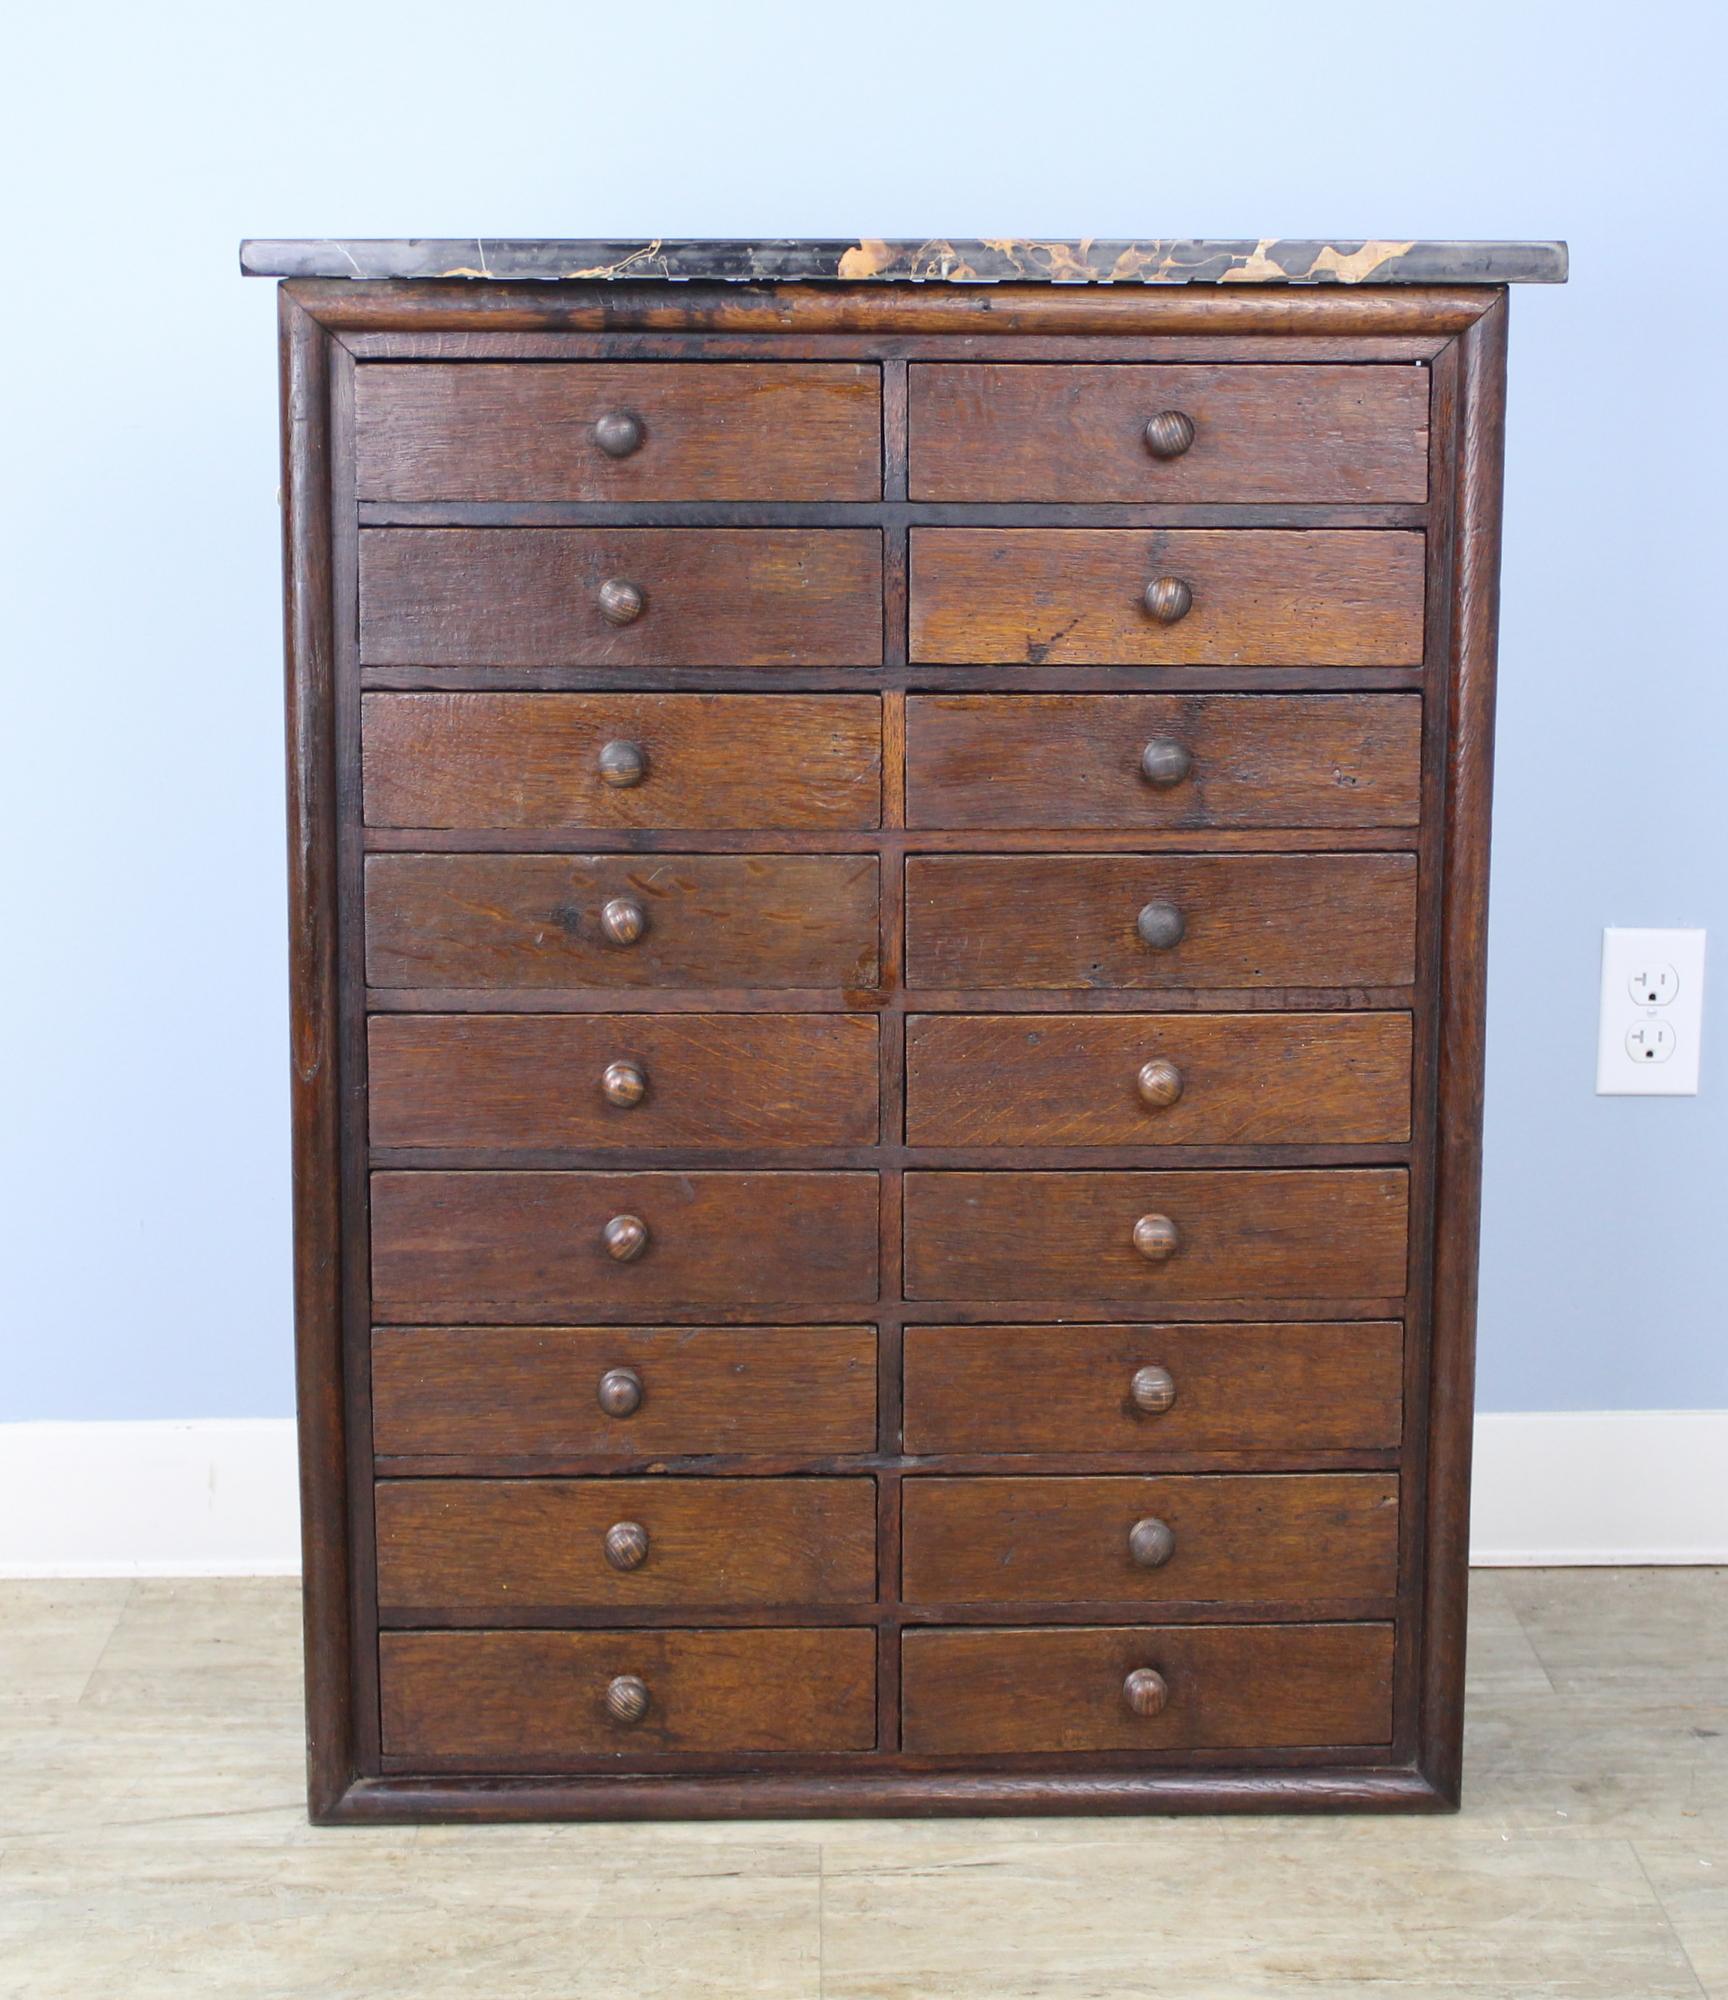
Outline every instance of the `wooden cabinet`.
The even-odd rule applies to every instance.
[[[1167,286],[1204,245],[1033,264],[1097,282],[991,288],[939,279],[956,255],[776,246],[847,287],[737,282],[733,250],[662,245],[613,265],[577,245],[531,283],[298,278],[285,291],[298,1324],[305,1502],[312,1811],[321,1819],[1448,1805],[1457,1801],[1504,296],[1410,246]],[[956,277],[990,275],[1005,246],[971,246]]]

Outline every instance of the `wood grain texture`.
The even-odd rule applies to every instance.
[[[384,1741],[389,1753],[423,1759],[461,1757],[479,1764],[531,1757],[553,1767],[565,1759],[609,1755],[624,1761],[647,1752],[789,1753],[869,1749],[874,1741],[875,1633],[864,1629],[747,1630],[388,1632],[379,1637]],[[620,1674],[638,1674],[649,1688],[649,1707],[639,1723],[619,1724],[606,1710],[605,1689]]]
[[[1404,1014],[1113,1015],[915,1015],[906,1022],[907,1142],[919,1146],[1069,1146],[1390,1143],[1409,1138],[1411,1096],[1411,1022]],[[1173,1103],[1149,1107],[1136,1085],[1143,1065],[1158,1058],[1175,1064],[1182,1092]]]
[[[871,529],[367,529],[360,536],[361,660],[373,665],[518,667],[591,663],[621,669],[646,665],[849,666],[876,664],[882,658],[881,536]],[[625,578],[641,590],[645,607],[633,623],[611,624],[598,607],[601,587]]]
[[[874,1144],[878,1133],[878,1033],[874,1015],[636,1014],[575,1016],[435,1015],[373,1016],[369,1023],[370,1138],[375,1146],[599,1149],[686,1147],[695,1150],[789,1146],[862,1146]],[[626,1107],[608,1102],[600,1082],[609,1065],[623,1061],[635,1066],[647,1083],[641,1101]]]
[[[881,494],[880,370],[872,364],[587,362],[574,365],[363,366],[357,380],[357,488],[361,497],[406,500],[572,500],[608,502],[679,500],[870,500]],[[618,411],[636,418],[641,442],[624,456],[612,457],[595,442],[595,423]]]
[[[909,371],[911,496],[914,500],[960,502],[1422,502],[1427,494],[1427,378],[1421,369],[1389,367],[915,363]],[[1159,458],[1146,448],[1147,421],[1170,410],[1191,420],[1194,440],[1178,457]]]
[[[908,1603],[1060,1606],[1066,1603],[1225,1603],[1252,1606],[1389,1596],[1396,1587],[1398,1487],[1395,1473],[1302,1473],[1264,1476],[913,1478],[904,1483],[902,1596]],[[1130,1531],[1149,1516],[1171,1530],[1174,1552],[1157,1567],[1143,1567],[1130,1555]]]
[[[1403,1329],[1392,1321],[1275,1324],[1036,1326],[912,1326],[904,1335],[904,1439],[908,1452],[1082,1453],[1123,1451],[1155,1466],[1161,1453],[1255,1450],[1289,1452],[1397,1447],[1401,1436]],[[1130,1388],[1138,1370],[1160,1366],[1170,1375],[1174,1395],[1168,1407],[1152,1414],[1136,1407]]]
[[[534,1456],[805,1452],[814,1455],[867,1451],[876,1443],[876,1334],[870,1327],[400,1327],[375,1329],[372,1344],[374,1443],[378,1454],[399,1457],[487,1454]],[[640,1405],[623,1417],[605,1415],[596,1397],[600,1379],[618,1367],[633,1370],[641,1385]]]
[[[1423,537],[1418,533],[1350,531],[1052,529],[925,527],[911,531],[911,658],[934,664],[1387,666],[1418,664],[1423,655]],[[1162,624],[1148,615],[1142,598],[1148,584],[1164,575],[1182,580],[1192,591],[1193,607],[1178,623]]]
[[[912,696],[907,703],[908,824],[921,828],[1052,829],[1405,827],[1419,821],[1421,698],[1395,695],[1015,695]],[[1149,783],[1141,771],[1142,753],[1155,738],[1176,743],[1192,759],[1188,776],[1166,787]]]
[[[740,1479],[608,1478],[589,1480],[381,1480],[376,1490],[380,1614],[393,1622],[424,1621],[427,1613],[510,1611],[521,1617],[566,1610],[866,1603],[876,1595],[875,1491],[871,1479]],[[646,1530],[647,1554],[638,1567],[619,1569],[605,1555],[607,1529],[627,1519]]]
[[[878,861],[874,855],[390,855],[372,855],[366,865],[367,975],[376,987],[471,988],[868,988],[878,975]],[[623,949],[606,940],[599,918],[608,900],[634,899],[648,916],[639,942]]]
[[[1392,1627],[1384,1624],[1205,1627],[1116,1627],[1063,1630],[917,1629],[902,1635],[904,1744],[912,1753],[995,1755],[1030,1749],[1073,1752],[1380,1744],[1388,1739],[1391,1721]],[[1157,1717],[1139,1717],[1128,1708],[1121,1691],[1128,1673],[1152,1665],[1169,1686],[1170,1697]]]
[[[671,1306],[874,1302],[877,1291],[877,1175],[863,1172],[723,1172],[645,1173],[385,1171],[371,1178],[373,1295],[376,1316],[402,1321],[532,1323],[600,1317],[640,1317]],[[610,1218],[627,1212],[648,1224],[649,1246],[635,1262],[617,1262],[604,1251],[600,1234]]]
[[[1375,1298],[1403,1293],[1406,1281],[1408,1174],[1390,1169],[1207,1172],[910,1172],[905,1177],[906,1296],[913,1299],[1113,1299],[1156,1301],[1216,1298]],[[1149,1263],[1133,1249],[1134,1223],[1149,1212],[1169,1216],[1180,1232],[1180,1248],[1166,1262]]]
[[[1416,861],[1409,855],[1265,856],[1147,855],[912,856],[906,863],[907,984],[911,988],[1136,988],[1380,987],[1409,985],[1415,970]],[[1163,949],[1148,948],[1136,929],[1139,912],[1152,901],[1169,901],[1181,914],[1185,928],[1180,942]]]
[[[378,693],[364,697],[362,722],[366,820],[369,826],[423,829],[788,830],[873,828],[879,823],[881,766],[880,700],[877,696],[614,694]],[[646,765],[644,777],[630,787],[607,784],[600,771],[601,751],[619,740],[636,745]]]

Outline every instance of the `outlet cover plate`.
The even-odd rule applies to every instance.
[[[1598,1095],[1697,1095],[1699,1086],[1706,933],[1701,929],[1643,929],[1611,927],[1604,929],[1596,1090]]]

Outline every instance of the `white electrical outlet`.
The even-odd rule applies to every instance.
[[[1704,930],[1648,930],[1609,927],[1603,934],[1597,1094],[1691,1095],[1698,1094],[1706,937]]]

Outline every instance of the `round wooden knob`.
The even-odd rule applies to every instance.
[[[633,454],[641,445],[646,431],[641,419],[632,413],[620,410],[605,413],[595,422],[593,434],[598,448],[609,457],[620,459]]]
[[[614,1524],[605,1532],[604,1549],[606,1560],[614,1569],[625,1572],[637,1569],[645,1562],[649,1549],[648,1531],[638,1522],[626,1520]]]
[[[1194,441],[1195,429],[1193,422],[1186,414],[1178,411],[1165,411],[1152,416],[1145,425],[1144,436],[1147,449],[1157,459],[1173,459],[1186,453]]]
[[[1143,1717],[1154,1717],[1162,1711],[1168,1701],[1168,1687],[1164,1679],[1154,1668],[1140,1668],[1129,1673],[1123,1684],[1123,1699],[1133,1713]]]
[[[1129,1394],[1135,1409],[1146,1414],[1159,1414],[1170,1409],[1176,1399],[1176,1388],[1173,1377],[1168,1370],[1158,1364],[1148,1364],[1136,1370],[1131,1380]]]
[[[598,594],[599,608],[603,616],[614,625],[625,626],[637,619],[645,608],[645,595],[638,586],[624,579],[607,579],[600,587]]]
[[[648,1245],[649,1235],[647,1225],[638,1217],[626,1213],[612,1217],[605,1225],[602,1234],[603,1245],[608,1255],[618,1262],[630,1262],[640,1258]]]
[[[1186,747],[1174,738],[1158,737],[1150,740],[1143,749],[1140,761],[1141,774],[1147,783],[1158,788],[1171,788],[1187,778],[1192,768],[1192,756]]]
[[[637,1063],[621,1060],[609,1064],[602,1074],[601,1085],[602,1094],[608,1103],[618,1108],[630,1108],[640,1103],[646,1095],[648,1083],[645,1072]]]
[[[615,946],[628,947],[635,944],[645,933],[648,927],[647,914],[639,903],[628,897],[617,897],[608,900],[603,906],[600,915],[601,928],[607,940]]]
[[[1138,1219],[1134,1225],[1132,1237],[1134,1250],[1148,1262],[1161,1263],[1171,1258],[1180,1247],[1180,1233],[1173,1220],[1161,1214],[1147,1214]]]
[[[648,759],[643,747],[631,741],[620,739],[605,743],[598,755],[597,767],[600,778],[607,785],[614,788],[630,788],[640,784],[647,773]]]
[[[1135,1522],[1128,1535],[1128,1547],[1132,1561],[1142,1569],[1159,1569],[1169,1561],[1175,1550],[1175,1536],[1166,1523],[1154,1517],[1148,1517]]]
[[[1142,942],[1152,950],[1170,950],[1181,942],[1185,934],[1185,919],[1176,905],[1166,899],[1155,899],[1141,909],[1136,920],[1136,930]]]
[[[621,1675],[612,1679],[607,1687],[605,1700],[608,1713],[619,1723],[634,1724],[645,1716],[650,1705],[650,1693],[645,1681],[636,1675]]]
[[[1136,1084],[1138,1094],[1145,1105],[1153,1109],[1165,1108],[1177,1102],[1183,1093],[1184,1080],[1178,1065],[1166,1058],[1152,1058],[1142,1065],[1137,1075]]]
[[[1146,609],[1155,620],[1164,624],[1174,624],[1186,616],[1192,607],[1192,593],[1189,585],[1181,578],[1161,577],[1155,579],[1146,586],[1144,600]]]
[[[630,1367],[614,1367],[604,1372],[597,1385],[596,1400],[602,1412],[610,1417],[621,1419],[633,1415],[642,1403],[643,1385],[640,1375]]]

